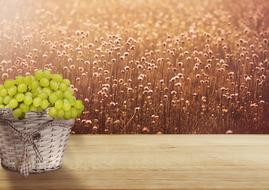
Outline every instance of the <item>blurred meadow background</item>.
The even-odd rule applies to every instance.
[[[106,0],[0,0],[0,82],[18,75],[30,75],[37,69],[48,69],[61,74],[72,82],[77,97],[84,101],[86,107],[81,117],[76,120],[72,133],[109,134],[195,134],[208,133],[212,134],[239,133],[269,133],[269,28],[269,0]]]

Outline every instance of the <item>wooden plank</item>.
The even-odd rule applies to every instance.
[[[16,173],[0,169],[0,190],[39,190],[43,189],[58,190],[127,189],[221,189],[225,190],[230,189],[240,189],[244,190],[249,189],[269,189],[269,135],[263,135],[171,135],[141,136],[137,135],[111,136],[99,136],[82,135],[78,136],[72,136],[69,142],[65,157],[63,168],[57,171],[33,175],[26,179],[20,176]]]

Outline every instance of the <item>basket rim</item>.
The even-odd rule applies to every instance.
[[[69,120],[53,118],[49,116],[48,111],[48,109],[45,110],[41,112],[31,111],[30,111],[26,113],[24,118],[22,119],[15,119],[13,116],[12,112],[13,110],[9,108],[0,108],[0,112],[3,111],[7,111],[8,116],[7,119],[12,121],[15,124],[24,124],[22,125],[16,125],[16,128],[23,128],[30,122],[31,124],[31,120],[35,119],[39,119],[41,121],[43,120],[44,122],[48,121],[57,122],[62,122],[67,124],[65,125],[73,126],[75,121],[75,119],[69,119]],[[3,121],[4,120],[0,119],[0,123],[3,123]]]

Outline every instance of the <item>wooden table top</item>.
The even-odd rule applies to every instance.
[[[33,174],[26,179],[13,172],[8,171],[0,167],[0,190],[40,190],[44,189],[55,190],[81,190],[104,189],[205,189],[240,189],[244,190],[249,189],[269,189],[269,135],[167,135],[143,136],[139,135],[105,136],[78,135],[70,137],[64,159],[64,165],[60,170],[41,174]]]

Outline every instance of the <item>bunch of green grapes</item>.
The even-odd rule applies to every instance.
[[[49,114],[52,118],[61,119],[72,119],[78,117],[83,112],[84,106],[82,101],[75,98],[73,89],[70,86],[70,81],[67,79],[63,79],[62,75],[56,74],[52,74],[48,71],[37,70],[34,75],[24,76],[17,76],[15,80],[6,80],[3,85],[0,85],[0,108],[9,108],[13,109],[13,114],[14,118],[18,119],[22,119],[25,115],[26,112],[30,111],[41,112],[47,109]]]

